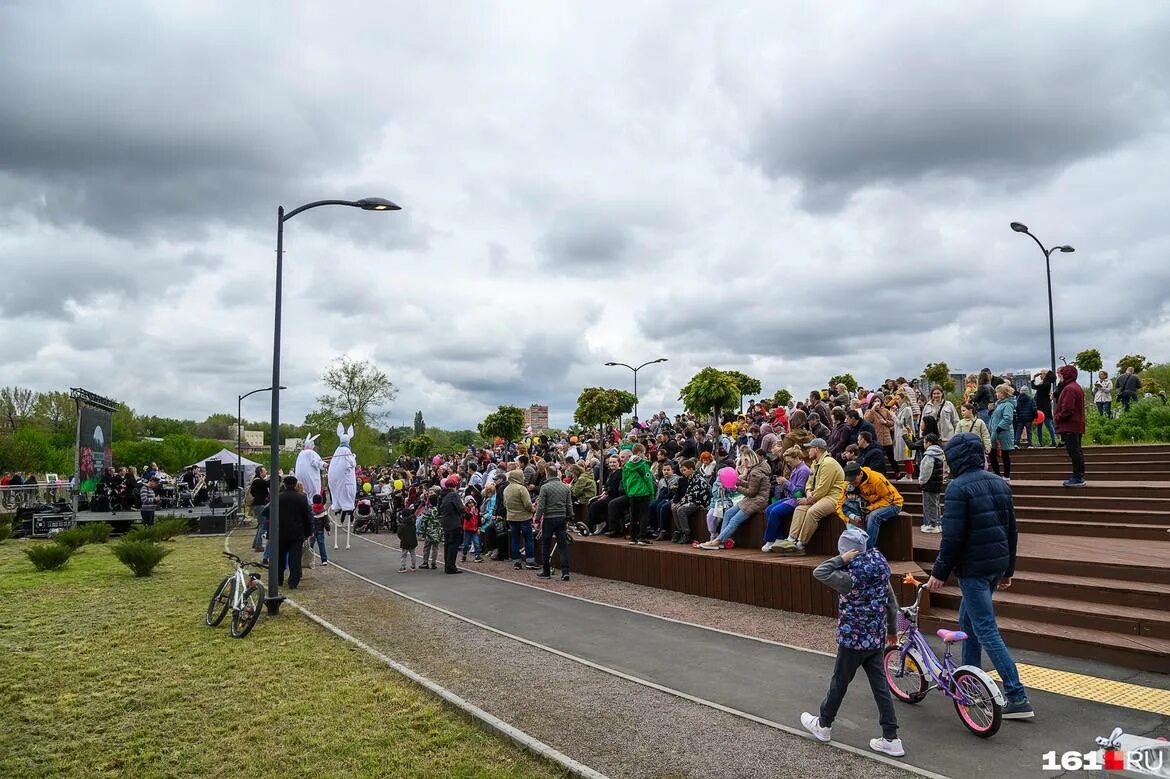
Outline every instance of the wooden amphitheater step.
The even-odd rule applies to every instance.
[[[1170,611],[1143,607],[1080,601],[1072,598],[1037,595],[1017,592],[1013,583],[1013,588],[995,593],[994,604],[997,616],[1017,618],[1031,622],[1067,625],[1162,639],[1170,639]],[[931,604],[937,609],[958,610],[961,600],[961,590],[956,586],[948,586],[936,593],[931,593]]]
[[[1024,533],[1130,539],[1146,541],[1152,543],[1170,543],[1170,519],[1160,523],[1131,523],[1122,518],[1115,521],[1101,521],[1097,518],[1091,520],[1081,519],[1064,519],[1060,520],[1042,519],[1028,519],[1017,516],[1017,530],[1020,535]],[[921,526],[921,513],[918,508],[908,506],[903,508],[910,517],[915,526]],[[1170,556],[1170,546],[1166,553]]]
[[[1161,455],[1170,455],[1170,444],[1135,444],[1133,445],[1107,446],[1088,445],[1083,447],[1086,455],[1115,456],[1126,456],[1135,459],[1142,459],[1148,456]],[[1062,446],[1052,447],[1047,446],[1021,449],[1026,455],[1062,455],[1066,454]]]
[[[1170,639],[1124,633],[1110,630],[1029,620],[1016,617],[1003,616],[996,619],[1008,649],[1021,648],[1111,663],[1127,667],[1170,674]],[[923,629],[932,632],[938,628],[958,629],[958,610],[941,607],[932,607],[930,614],[920,618]]]
[[[1086,478],[1092,478],[1113,481],[1170,481],[1170,468],[1142,468],[1119,470],[1111,470],[1086,463]],[[1036,466],[1031,467],[1023,466],[1016,467],[1013,462],[1013,479],[1030,480],[1049,480],[1062,481],[1070,476],[1069,466],[1060,466],[1054,465],[1050,467]]]
[[[1078,488],[1067,488],[1062,486],[1061,480],[1051,479],[1040,480],[1024,479],[1013,479],[1011,486],[1014,495],[1028,498],[1055,497],[1071,498],[1106,497],[1127,498],[1152,501],[1163,500],[1170,496],[1170,481],[1145,482],[1139,481],[1093,480],[1090,475],[1087,486]],[[894,482],[897,489],[905,495],[920,494],[921,489],[917,482]]]
[[[1149,519],[1127,519],[1126,521],[1144,522],[1155,524],[1170,520],[1170,494],[1165,498],[1125,498],[1089,496],[1078,493],[1067,496],[1032,496],[1013,493],[1013,502],[1018,516],[1028,515],[1033,518],[1044,518],[1061,514],[1099,514],[1105,518],[1124,514],[1129,517],[1141,516]],[[902,492],[906,506],[921,506],[921,492]]]
[[[1170,584],[1170,549],[1164,544],[1132,539],[1022,533],[1018,537],[1016,570],[1094,577],[1164,584]],[[915,527],[914,532],[915,560],[926,569],[933,565],[942,535],[925,534]]]
[[[1095,604],[1098,608],[1107,609],[1113,605],[1151,610],[1170,611],[1170,585],[1153,583],[1026,571],[1017,571],[1013,579],[1012,592],[1020,594],[1043,596]]]

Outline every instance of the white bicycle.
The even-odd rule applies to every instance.
[[[234,638],[243,638],[252,630],[259,618],[266,591],[260,582],[261,574],[247,571],[247,567],[267,568],[267,564],[245,561],[226,550],[223,555],[236,562],[236,570],[219,584],[209,603],[204,622],[209,626],[218,626],[226,615],[229,607],[232,611],[231,634]]]

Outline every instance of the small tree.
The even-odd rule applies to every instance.
[[[58,570],[66,564],[73,553],[73,549],[65,545],[54,543],[39,543],[25,550],[25,553],[37,571]]]
[[[376,410],[393,401],[397,394],[397,389],[387,374],[371,362],[363,360],[354,360],[342,355],[331,363],[322,377],[322,381],[332,393],[317,398],[321,408],[333,414],[347,424],[363,423],[375,429],[385,414]]]
[[[497,411],[491,413],[479,424],[478,429],[481,436],[490,441],[497,437],[509,442],[517,440],[523,431],[524,419],[524,412],[519,408],[512,406],[499,406]]]
[[[1089,381],[1090,387],[1093,382],[1093,375],[1103,367],[1102,359],[1098,349],[1086,349],[1077,354],[1075,358],[1075,364],[1078,370],[1086,371],[1090,374]]]
[[[930,363],[925,366],[923,373],[924,378],[928,381],[931,386],[937,386],[942,388],[945,395],[953,392],[955,388],[955,383],[950,377],[950,369],[946,362],[939,362],[937,363]]]
[[[739,402],[739,406],[742,411],[743,397],[748,396],[759,395],[762,391],[762,386],[760,381],[741,372],[737,371],[723,371],[733,378],[738,388],[740,397]]]
[[[131,569],[136,577],[149,577],[160,561],[173,551],[148,540],[123,540],[110,547],[118,560]]]
[[[413,425],[413,429],[416,436],[424,434],[426,431],[426,425],[423,416],[422,411],[418,410],[415,415]]]
[[[835,388],[839,384],[844,384],[850,392],[855,392],[858,386],[857,380],[849,373],[835,376],[830,379],[828,386],[831,388]]]
[[[434,447],[434,439],[428,434],[424,434],[412,436],[404,440],[400,445],[403,452],[410,456],[419,458],[427,456]]]
[[[718,420],[721,410],[733,407],[740,397],[738,385],[733,377],[726,372],[710,367],[706,367],[696,374],[680,392],[679,398],[688,412],[699,414],[712,414],[712,426],[718,427]]]
[[[1133,355],[1127,355],[1120,359],[1117,364],[1117,369],[1118,373],[1123,373],[1129,367],[1133,367],[1135,373],[1140,373],[1154,366],[1144,355],[1138,354]]]
[[[788,389],[783,388],[776,391],[773,396],[772,399],[773,404],[777,406],[786,406],[792,401],[792,394]]]

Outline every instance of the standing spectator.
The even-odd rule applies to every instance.
[[[922,529],[924,533],[937,534],[942,532],[940,517],[940,499],[943,488],[944,472],[944,454],[936,434],[930,433],[923,439],[926,446],[919,471],[918,481],[921,486],[923,506]],[[964,409],[971,413],[974,421],[986,429],[982,421],[973,415],[973,405],[965,404]]]
[[[842,700],[858,669],[864,669],[878,709],[882,737],[869,740],[871,749],[896,757],[906,754],[897,733],[898,727],[893,700],[886,679],[883,656],[885,645],[894,634],[897,605],[890,583],[890,568],[882,553],[871,546],[865,532],[855,527],[847,526],[838,541],[839,556],[820,564],[814,571],[815,578],[840,594],[837,634],[838,652],[829,689],[817,715],[802,713],[801,722],[820,742],[831,740],[831,729]]]
[[[297,590],[302,576],[301,565],[302,546],[306,538],[313,536],[313,526],[309,503],[305,495],[297,491],[298,481],[295,475],[284,476],[282,489],[278,497],[279,505],[279,546],[277,550],[278,581],[283,587],[285,568],[289,571],[288,587]]]
[[[458,552],[463,539],[463,523],[468,511],[458,490],[460,480],[457,475],[451,475],[444,481],[441,493],[438,512],[444,534],[444,573],[449,574],[463,573],[456,565]]]
[[[566,533],[567,524],[573,517],[572,495],[569,486],[559,480],[549,479],[539,487],[535,512],[541,516],[541,571],[537,576],[544,579],[551,579],[550,564],[552,542],[555,537],[561,566],[562,581],[569,581],[569,544]]]
[[[888,460],[889,468],[888,473],[896,474],[899,468],[894,451],[894,437],[896,425],[896,420],[894,414],[887,406],[884,398],[881,393],[877,393],[869,405],[864,418],[873,425],[876,435],[873,441],[882,451]],[[883,468],[883,472],[888,472]]]
[[[437,508],[429,503],[434,499],[434,495],[427,495],[427,504],[416,522],[416,532],[423,537],[423,551],[421,569],[437,570],[437,561],[438,547],[444,538],[443,524],[438,515]],[[431,491],[436,494],[441,488],[432,486]]]
[[[899,392],[895,397],[897,408],[895,416],[894,456],[897,463],[896,476],[907,479],[911,478],[914,470],[913,455],[908,446],[905,436],[915,430],[915,422],[912,407],[906,395]]]
[[[324,496],[318,493],[312,496],[311,508],[313,520],[313,536],[310,540],[310,547],[316,542],[320,556],[322,566],[328,565],[328,558],[325,540],[326,533],[329,529],[329,513],[325,501]],[[399,523],[403,525],[412,523]]]
[[[1013,427],[1016,414],[1015,402],[1010,385],[1002,384],[996,388],[997,403],[988,426],[992,442],[990,453],[990,460],[993,472],[997,475],[1002,475],[1006,482],[1011,483],[1011,452],[1014,448],[1014,438]],[[1001,456],[1003,464],[1002,474],[1000,464]]]
[[[991,412],[995,403],[994,381],[990,369],[985,368],[980,371],[978,382],[978,386],[970,402],[974,404],[978,415],[986,424],[990,423]],[[948,437],[943,437],[944,445]]]
[[[812,460],[811,471],[806,487],[806,495],[798,500],[793,516],[788,538],[777,542],[774,546],[787,555],[806,555],[805,547],[815,532],[820,521],[835,512],[839,498],[845,487],[844,473],[840,464],[827,454],[827,442],[823,439],[815,439],[807,445]]]
[[[151,527],[154,523],[155,515],[158,503],[155,490],[158,485],[158,476],[151,476],[140,489],[140,507],[142,522],[146,525]]]
[[[945,492],[942,539],[927,585],[931,592],[939,591],[952,573],[957,577],[962,596],[959,611],[959,629],[968,634],[962,649],[962,664],[982,668],[982,651],[986,650],[1003,683],[1007,703],[1003,711],[1004,719],[1027,719],[1035,716],[1014,662],[1004,643],[997,624],[992,599],[995,590],[1010,588],[1016,559],[1017,541],[1016,519],[1010,486],[983,469],[983,449],[978,437],[969,433],[959,433],[947,444],[945,452],[952,479]],[[1074,373],[1076,368],[1065,366]]]
[[[929,402],[922,408],[922,417],[931,416],[935,418],[938,424],[938,433],[941,441],[944,445],[954,433],[956,424],[959,420],[958,414],[952,402],[945,399],[943,391],[940,387],[935,387],[931,390]],[[920,422],[920,435],[924,436],[928,432]],[[979,408],[977,402],[975,407]]]
[[[1042,447],[1044,443],[1044,432],[1046,428],[1050,437],[1050,447],[1057,447],[1057,442],[1053,416],[1053,391],[1056,380],[1055,374],[1050,370],[1037,373],[1032,382],[1037,412],[1044,414],[1044,421],[1035,427],[1037,445]]]
[[[1140,378],[1135,374],[1133,366],[1129,366],[1122,375],[1118,377],[1117,384],[1118,398],[1121,402],[1123,406],[1124,412],[1128,413],[1130,409],[1130,403],[1138,397],[1138,392],[1142,385]]]
[[[962,406],[962,418],[956,427],[956,432],[968,432],[977,435],[983,443],[985,453],[990,454],[992,443],[990,432],[986,424],[977,415],[977,410],[974,404],[969,402]]]
[[[1030,448],[1032,443],[1032,424],[1036,416],[1036,405],[1028,386],[1023,386],[1015,396],[1016,404],[1014,418],[1014,440],[1016,447],[1026,446]],[[1027,436],[1027,444],[1023,443],[1025,432]]]
[[[904,500],[900,493],[881,473],[853,462],[847,465],[843,470],[844,480],[851,482],[864,505],[864,517],[859,515],[848,515],[844,509],[845,499],[845,491],[838,499],[836,510],[843,521],[859,526],[864,522],[868,538],[868,548],[872,549],[876,546],[882,524],[900,514]]]
[[[1108,377],[1107,371],[1101,370],[1098,375],[1097,381],[1094,384],[1094,399],[1099,415],[1107,418],[1111,418],[1111,412],[1113,383]]]
[[[1056,432],[1062,436],[1072,467],[1072,476],[1062,484],[1066,487],[1083,487],[1086,483],[1082,441],[1086,423],[1083,391],[1077,382],[1077,368],[1073,365],[1064,365],[1058,371],[1061,381],[1057,389],[1057,400],[1054,412]]]
[[[622,480],[625,493],[629,499],[630,519],[630,545],[649,545],[649,540],[643,536],[647,529],[649,502],[654,493],[654,485],[648,462],[644,459],[645,449],[641,444],[636,444],[632,450],[632,455],[622,468]]]
[[[512,470],[507,473],[507,485],[504,490],[503,498],[511,540],[511,557],[515,570],[525,569],[536,570],[537,566],[533,561],[534,553],[533,520],[534,512],[532,502],[527,489],[523,470]]]
[[[418,545],[416,526],[413,522],[404,519],[398,522],[397,533],[401,554],[399,572],[405,572],[407,568],[407,562],[409,558],[411,572],[416,570],[416,555],[415,551]]]
[[[256,470],[254,478],[249,486],[249,491],[253,504],[253,513],[257,521],[257,526],[252,546],[253,551],[262,552],[264,548],[264,538],[268,525],[268,507],[270,487],[266,468],[260,467]]]

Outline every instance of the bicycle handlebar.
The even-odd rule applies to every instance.
[[[240,565],[245,567],[248,566],[252,566],[260,568],[269,568],[268,564],[261,562],[246,561],[239,557],[225,550],[222,554],[226,557],[236,562]]]

